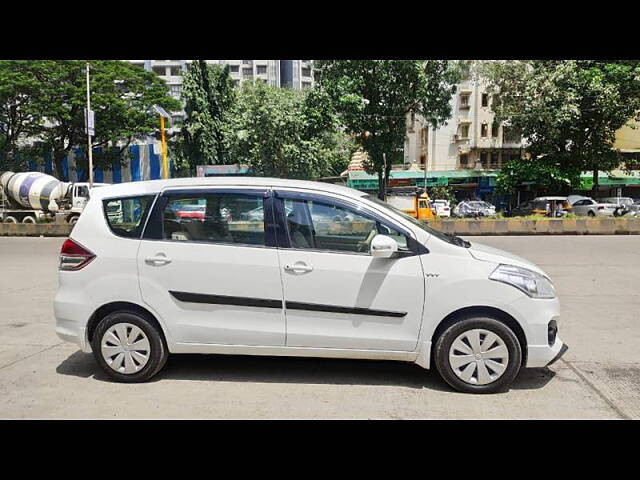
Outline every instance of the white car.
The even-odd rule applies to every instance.
[[[273,355],[396,360],[416,363],[425,368],[435,367],[453,388],[466,392],[486,393],[507,389],[522,367],[543,367],[556,361],[568,349],[558,337],[559,304],[552,282],[540,268],[520,257],[441,233],[362,192],[337,185],[278,178],[189,178],[127,183],[96,189],[60,254],[59,284],[54,307],[57,335],[92,353],[106,373],[119,382],[147,381],[163,368],[169,353]],[[171,210],[189,200],[207,204],[205,221],[179,221]],[[267,217],[248,222],[242,214],[263,205]],[[123,216],[108,215],[117,209],[127,213]],[[232,215],[214,214],[227,208]]]
[[[447,200],[440,200],[438,199],[433,201],[434,205],[436,209],[436,215],[440,217],[450,217],[451,215],[450,202]]]
[[[568,198],[572,208],[571,212],[577,215],[594,217],[596,216],[611,215],[611,217],[619,206],[614,203],[600,203],[589,197],[576,198],[570,199]]]

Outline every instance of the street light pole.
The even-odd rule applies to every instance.
[[[87,97],[86,122],[88,141],[89,180],[89,188],[91,189],[93,186],[93,169],[92,146],[91,132],[90,130],[89,121],[91,113],[90,98],[90,92],[89,61],[86,64],[86,85]]]

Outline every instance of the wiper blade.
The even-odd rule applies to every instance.
[[[451,238],[452,242],[457,245],[465,248],[469,248],[471,247],[471,243],[465,240],[458,236],[452,234],[446,233],[445,235]]]

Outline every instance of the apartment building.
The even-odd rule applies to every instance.
[[[407,135],[405,141],[405,164],[418,164],[430,171],[456,170],[461,169],[484,170],[498,170],[509,160],[519,158],[521,154],[522,140],[519,134],[508,126],[497,123],[491,110],[492,98],[480,80],[465,80],[459,84],[455,95],[451,97],[452,118],[444,125],[436,129],[431,128],[420,115],[409,114],[407,120]]]

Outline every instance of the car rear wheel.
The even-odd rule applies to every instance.
[[[469,393],[491,393],[506,390],[520,370],[522,355],[520,343],[511,329],[503,323],[495,319],[483,317],[474,317],[461,320],[448,327],[440,336],[435,345],[435,362],[439,373],[448,384],[457,390]]]
[[[97,361],[105,372],[116,381],[130,383],[147,381],[160,371],[168,359],[168,351],[161,333],[158,328],[141,315],[131,312],[119,311],[110,314],[100,321],[94,333],[92,341],[92,350]]]
[[[590,217],[595,217],[596,215],[594,211],[590,210],[587,215]]]

